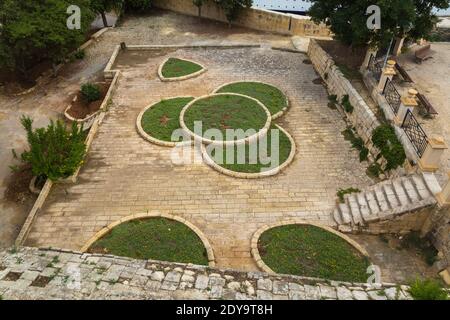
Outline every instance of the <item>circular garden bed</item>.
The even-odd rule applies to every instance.
[[[205,143],[233,143],[248,142],[252,138],[256,138],[265,134],[270,126],[271,121],[271,117],[270,113],[262,103],[253,98],[237,94],[215,94],[198,98],[188,104],[182,111],[180,115],[181,126],[192,136],[203,141]],[[252,129],[257,133],[249,135],[248,131],[243,139],[237,139],[234,137],[227,137],[226,134],[227,129],[240,130],[246,131]],[[205,132],[210,129],[216,129],[221,132],[223,140],[204,137]],[[201,132],[196,132],[195,127],[195,122],[202,122]]]
[[[202,151],[204,157],[207,163],[215,169],[227,175],[239,178],[257,178],[276,174],[289,165],[293,159],[295,154],[295,145],[293,139],[284,129],[277,125],[272,125],[266,136],[262,137],[268,140],[265,148],[265,144],[261,142],[261,138],[244,145],[237,145],[220,148],[211,148],[203,146]],[[272,137],[279,147],[274,149],[278,151],[278,155],[272,153]],[[273,130],[278,130],[278,139],[273,135],[277,132]],[[239,155],[245,150],[245,157]]]
[[[245,95],[256,99],[262,102],[267,108],[270,112],[273,119],[277,118],[282,115],[284,111],[288,108],[289,104],[289,100],[283,92],[274,86],[265,83],[253,81],[251,82],[247,82],[237,82],[226,84],[221,87],[214,92],[219,93],[235,93]]]
[[[328,279],[337,281],[360,282],[365,283],[368,277],[367,270],[370,263],[366,252],[350,239],[333,230],[322,227],[306,224],[287,224],[264,230],[255,236],[259,236],[257,243],[258,254],[263,265],[269,268],[276,273]]]
[[[95,253],[110,254],[120,256],[124,256],[136,259],[169,261],[170,262],[190,263],[200,265],[208,265],[208,255],[205,247],[202,241],[196,233],[186,225],[177,221],[161,217],[154,217],[127,221],[115,227],[102,237],[96,241],[89,247],[88,252]]]
[[[177,97],[175,98],[165,99],[144,109],[137,118],[137,125],[138,131],[143,138],[154,143],[165,146],[174,146],[177,141],[172,141],[172,135],[174,131],[180,128],[179,118],[182,110],[186,105],[194,99],[193,97]]]
[[[158,71],[159,78],[163,81],[179,81],[188,79],[199,76],[206,71],[206,68],[199,64],[185,59],[171,58],[167,58],[161,65]]]

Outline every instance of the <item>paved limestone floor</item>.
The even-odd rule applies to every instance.
[[[404,67],[415,82],[413,86],[423,93],[438,112],[434,119],[425,119],[418,115],[417,118],[429,136],[436,135],[443,136],[446,142],[450,145],[450,107],[449,103],[450,99],[450,79],[449,75],[450,69],[450,43],[432,43],[431,46],[434,53],[432,58],[420,64],[415,63],[414,58],[414,52],[417,48],[414,48],[408,53],[401,56],[399,60],[403,67]],[[447,173],[450,169],[450,150],[446,150],[441,161],[441,169],[438,176],[442,184],[448,180]]]
[[[219,266],[250,270],[257,269],[250,255],[250,240],[254,232],[262,225],[293,218],[329,224],[331,211],[335,204],[335,195],[338,188],[358,187],[363,188],[373,183],[365,174],[366,164],[359,162],[358,156],[341,134],[346,127],[338,111],[327,108],[327,93],[324,87],[312,83],[317,76],[311,65],[303,64],[304,54],[270,50],[266,47],[255,49],[185,49],[167,53],[128,52],[119,58],[117,67],[123,71],[111,107],[94,141],[86,162],[81,171],[78,183],[74,185],[58,185],[51,192],[33,227],[26,244],[33,246],[46,246],[79,249],[101,228],[127,215],[146,211],[169,213],[186,218],[202,230],[211,243]],[[137,115],[146,106],[169,96],[189,95],[200,96],[208,93],[220,85],[232,81],[253,79],[272,83],[286,92],[292,105],[286,115],[278,121],[295,139],[297,150],[294,162],[282,173],[274,177],[257,180],[245,180],[227,177],[202,164],[175,166],[170,161],[171,148],[157,146],[143,140],[136,132],[135,123]],[[183,82],[161,83],[156,75],[157,66],[169,55],[191,59],[208,66],[208,72],[200,77]]]
[[[9,166],[20,164],[13,157],[11,149],[15,149],[19,155],[26,146],[26,135],[19,121],[21,114],[27,114],[35,120],[36,127],[45,126],[50,119],[61,118],[65,108],[82,83],[93,80],[100,76],[116,45],[124,41],[133,44],[161,44],[226,43],[247,42],[268,44],[293,48],[290,36],[275,35],[237,27],[230,28],[225,24],[195,17],[185,16],[167,11],[154,9],[149,15],[136,17],[128,15],[122,18],[119,26],[102,35],[98,42],[86,48],[86,57],[82,60],[66,64],[60,71],[56,79],[45,75],[34,92],[18,97],[8,95],[0,88],[0,145],[0,247],[8,247],[12,245],[30,209],[30,205],[7,200],[4,195],[11,172]]]

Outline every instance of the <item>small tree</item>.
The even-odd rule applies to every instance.
[[[33,131],[33,119],[22,115],[21,122],[27,133],[27,138],[29,146],[29,150],[22,153],[21,157],[23,161],[30,164],[34,175],[40,177],[46,177],[54,181],[61,178],[65,178],[73,174],[81,164],[86,153],[85,138],[82,127],[80,129],[74,121],[71,131],[67,131],[62,121],[51,121],[47,128],[39,128]]]
[[[97,13],[101,15],[103,21],[104,27],[108,27],[108,21],[107,23],[106,13],[111,11],[112,10],[116,11],[118,13],[122,10],[124,2],[124,0],[91,0],[91,8]]]
[[[253,5],[253,0],[215,0],[215,1],[224,12],[227,19],[230,27],[231,27],[231,23],[236,19],[239,14],[240,11],[244,8],[249,8]]]
[[[348,45],[355,46],[363,46],[370,45],[378,47],[383,47],[394,37],[402,38],[407,36],[411,39],[427,38],[432,30],[436,17],[433,11],[434,8],[445,9],[450,6],[450,0],[392,0],[388,1],[382,0],[311,0],[312,4],[309,13],[315,23],[324,23],[329,26],[337,39]],[[367,20],[369,16],[366,12],[367,8],[372,5],[377,5],[381,10],[381,29],[377,30],[372,30],[367,27]]]
[[[84,100],[90,103],[91,102],[99,100],[101,98],[101,94],[99,86],[94,84],[88,83],[86,83],[81,86],[81,93]]]
[[[205,1],[206,0],[193,0],[193,4],[198,7],[198,16],[201,16],[201,9]]]

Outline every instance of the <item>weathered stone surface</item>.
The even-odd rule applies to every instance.
[[[40,271],[32,270],[33,264],[28,262],[36,258],[37,250],[29,248],[22,248],[16,253],[0,252],[0,259],[3,271],[20,273],[20,278],[14,281],[6,281],[2,278],[8,273],[3,272],[0,278],[0,293],[4,299],[233,299],[242,300],[265,299],[289,299],[294,300],[317,299],[379,299],[375,295],[378,291],[364,284],[356,285],[347,283],[322,281],[318,280],[316,285],[311,285],[311,280],[302,277],[233,271],[232,281],[227,281],[222,269],[188,266],[189,270],[183,271],[183,265],[165,262],[151,261],[149,266],[153,271],[143,272],[141,261],[110,256],[106,257],[110,266],[106,271],[96,265],[102,263],[103,257],[98,260],[89,258],[94,256],[88,254],[70,253],[75,257],[65,257],[65,262],[61,262],[61,269],[45,268]],[[381,286],[379,292],[384,292],[388,299],[411,299],[406,293],[407,287],[403,286],[397,295],[395,286],[385,287]],[[51,274],[51,281],[43,287],[31,286],[31,278]],[[57,251],[48,250],[48,257],[40,257],[47,266],[52,259],[50,253],[59,253]],[[17,257],[24,257],[23,263],[16,264]],[[82,262],[89,260],[91,265],[87,269]],[[71,264],[73,274],[65,273]],[[80,261],[75,264],[69,261]],[[131,278],[124,277],[132,274]]]

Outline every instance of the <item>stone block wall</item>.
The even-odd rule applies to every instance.
[[[291,15],[264,10],[249,8],[244,8],[241,12],[237,19],[233,24],[257,30],[292,35],[317,36],[322,36],[327,37],[331,34],[329,29],[324,25],[318,25],[308,19],[297,18]],[[151,3],[156,7],[173,11],[188,15],[198,16],[198,9],[191,0],[155,0]],[[201,13],[201,17],[224,22],[228,22],[223,12],[213,1],[209,0],[202,6]]]
[[[203,266],[155,261],[136,260],[108,255],[86,254],[70,251],[30,248],[20,248],[0,251],[0,299],[7,299],[174,299],[204,300],[208,299],[245,300],[270,300],[274,299],[307,300],[333,299],[348,300],[356,299],[363,300],[411,299],[406,287],[393,284],[381,284],[375,287],[368,284],[348,283],[285,275],[276,275],[258,272],[247,272],[214,268]]]
[[[327,86],[329,93],[337,95],[339,102],[344,95],[348,95],[350,101],[354,108],[353,113],[344,113],[349,121],[355,128],[359,136],[367,143],[371,141],[372,133],[380,124],[375,115],[360,95],[351,84],[348,79],[346,79],[335,63],[331,56],[323,50],[317,42],[313,38],[310,42],[308,50],[308,54],[316,70],[325,82]]]

